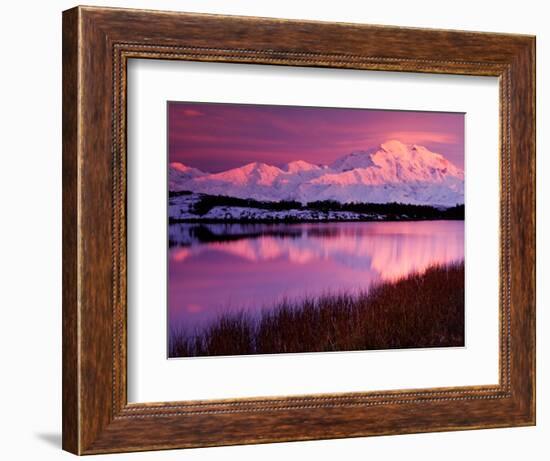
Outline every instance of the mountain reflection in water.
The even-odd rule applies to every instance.
[[[433,264],[443,264],[464,259],[464,221],[408,221],[404,222],[358,222],[279,224],[197,224],[193,223],[173,224],[169,226],[169,311],[170,327],[190,329],[202,326],[226,311],[268,309],[283,298],[294,299],[330,292],[354,292],[367,289],[372,283],[400,278],[412,272],[422,271]]]

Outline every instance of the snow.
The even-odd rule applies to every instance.
[[[293,161],[286,164],[280,169],[288,173],[299,173],[315,171],[321,170],[322,167],[302,160],[296,160],[298,161]]]
[[[214,207],[205,214],[200,216],[193,213],[193,205],[200,200],[202,194],[188,194],[169,198],[168,214],[170,218],[175,221],[190,220],[213,220],[217,221],[224,220],[267,221],[283,221],[287,220],[306,221],[317,221],[322,220],[339,221],[352,221],[375,220],[382,219],[378,214],[359,213],[344,211],[331,211],[325,212],[314,210],[303,210],[295,209],[278,211],[247,207],[229,206],[218,206]]]
[[[376,150],[368,150],[364,151],[357,151],[350,154],[344,157],[338,159],[331,164],[330,167],[333,171],[338,172],[343,172],[352,170],[358,168],[367,168],[375,165],[371,157]]]
[[[305,203],[320,200],[335,200],[343,203],[358,202],[383,203],[396,202],[437,206],[453,206],[464,202],[464,172],[442,155],[419,145],[408,145],[396,140],[390,140],[375,148],[351,153],[326,166],[315,165],[302,160],[293,161],[280,168],[260,162],[254,162],[222,172],[211,174],[179,164],[170,164],[170,191],[188,190],[197,193],[231,196],[266,201],[295,200]]]
[[[179,162],[171,162],[169,165],[169,178],[168,178],[170,190],[182,190],[178,189],[180,185],[192,179],[206,175],[207,174],[198,169],[190,167]]]

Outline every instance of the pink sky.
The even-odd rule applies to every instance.
[[[295,160],[303,160],[317,164],[327,164],[354,151],[368,149],[390,139],[397,139],[404,143],[425,145],[428,149],[443,155],[460,168],[464,168],[464,113],[455,113],[329,108],[290,106],[168,102],[168,115],[169,162],[177,161],[208,172],[218,172],[259,160],[277,166]]]

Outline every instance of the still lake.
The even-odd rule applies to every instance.
[[[368,289],[371,284],[382,281],[391,281],[413,272],[422,271],[431,265],[462,261],[464,257],[464,221],[409,221],[405,222],[349,222],[278,224],[204,224],[189,223],[171,224],[169,228],[169,256],[168,313],[170,327],[192,331],[205,325],[225,312],[245,310],[254,312],[269,308],[282,299],[298,299],[330,292],[354,292]]]

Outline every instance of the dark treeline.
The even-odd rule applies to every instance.
[[[181,191],[169,191],[168,195],[169,195],[170,198],[175,197],[187,195],[192,195],[192,192],[190,191],[185,190]]]
[[[254,208],[275,211],[300,210],[312,210],[322,212],[350,212],[366,214],[379,214],[389,218],[395,217],[413,219],[455,219],[460,220],[464,219],[464,205],[460,204],[446,209],[425,205],[417,205],[398,203],[342,203],[330,200],[310,202],[304,205],[297,201],[288,200],[276,201],[263,201],[225,196],[201,195],[200,199],[193,205],[192,212],[202,217],[216,206]],[[187,191],[171,192],[169,196],[188,195]]]
[[[188,227],[189,235],[195,240],[201,243],[222,242],[226,242],[258,238],[267,236],[282,239],[296,239],[302,237],[304,230],[298,227],[294,228],[290,226],[270,228],[249,229],[254,225],[248,225],[248,231],[236,233],[225,232],[223,233],[216,233],[211,230],[208,225],[200,224],[180,224]],[[169,239],[169,248],[189,246],[192,244],[188,242],[183,243],[174,238]],[[313,233],[310,229],[307,233]]]
[[[427,219],[464,219],[464,205],[457,204],[453,207],[445,209],[438,208],[426,205],[417,205],[398,203],[394,202],[381,204],[377,203],[342,203],[335,201],[318,201],[314,202],[309,202],[305,208],[326,212],[331,211],[340,211],[370,214],[380,214],[394,216],[406,216],[410,218]]]
[[[213,208],[217,206],[255,208],[273,211],[300,210],[305,208],[298,201],[260,201],[252,199],[243,199],[234,197],[224,196],[202,195],[198,202],[193,207],[193,212],[201,216],[207,213]]]

